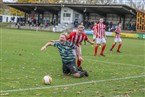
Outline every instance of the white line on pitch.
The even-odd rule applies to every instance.
[[[101,61],[97,60],[90,59],[86,59],[84,60],[88,60],[92,61],[105,63],[112,64],[125,65],[137,67],[141,68],[145,68],[144,66],[142,66],[131,64],[122,63],[112,62]],[[84,57],[86,57],[85,55]]]
[[[38,90],[45,89],[56,88],[67,87],[80,85],[89,84],[97,83],[111,81],[125,80],[129,79],[133,79],[143,77],[145,77],[145,75],[141,75],[137,76],[131,76],[120,78],[109,79],[103,80],[99,80],[93,81],[83,82],[71,84],[60,85],[50,86],[41,87],[31,88],[18,89],[8,90],[1,90],[0,93],[9,92],[18,92],[32,90]]]
[[[143,56],[144,58],[145,55],[138,55],[126,54],[121,54],[123,55],[119,54],[115,54],[111,56],[131,56],[136,57]],[[109,55],[111,55],[110,53]]]

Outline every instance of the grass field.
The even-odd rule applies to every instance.
[[[44,32],[40,32],[25,30],[6,29],[2,29],[0,34],[1,46],[0,48],[1,52],[1,56],[0,60],[1,62],[1,66],[0,75],[1,73],[0,82],[1,90],[0,95],[5,97],[145,97],[145,68],[144,70],[145,63],[145,40],[133,39],[122,38],[123,42],[123,45],[121,49],[122,53],[119,54],[116,52],[117,46],[114,50],[114,52],[110,53],[109,50],[113,41],[113,37],[108,37],[107,46],[105,51],[106,57],[99,56],[95,57],[93,55],[93,49],[90,44],[82,45],[82,50],[84,61],[82,67],[88,71],[89,77],[78,78],[74,78],[70,76],[63,76],[61,66],[62,66],[60,57],[57,49],[53,47],[48,48],[45,52],[40,52],[40,48],[48,41],[54,39],[58,39],[59,33]],[[53,83],[50,85],[42,85],[42,79],[45,74],[50,74],[53,79]],[[88,36],[91,38],[93,36]]]

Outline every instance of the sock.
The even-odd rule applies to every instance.
[[[94,50],[94,56],[98,55],[97,54],[97,51],[99,46],[97,44]]]
[[[101,54],[103,54],[105,49],[106,45],[103,45],[102,47]]]
[[[112,51],[113,49],[114,48],[116,44],[113,44],[111,48]]]
[[[118,46],[118,51],[120,51],[121,45],[120,43]]]
[[[77,67],[80,67],[81,66],[81,62],[78,58],[77,63]]]

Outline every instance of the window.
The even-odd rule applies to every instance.
[[[71,17],[71,14],[70,13],[66,13],[66,17]]]
[[[79,18],[79,14],[75,14],[75,18],[78,19]]]
[[[64,10],[64,12],[67,12],[67,10]]]
[[[63,17],[71,17],[71,14],[69,13],[65,13],[64,12]]]

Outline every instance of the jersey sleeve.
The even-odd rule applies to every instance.
[[[106,25],[104,25],[104,30],[106,30]]]
[[[92,27],[92,30],[96,29],[94,28],[96,27]]]
[[[73,36],[73,32],[71,32],[66,38],[67,40],[71,40],[72,36]]]
[[[94,27],[97,29],[98,29],[98,24]]]
[[[70,43],[70,47],[73,49],[76,49],[75,43],[74,45],[71,41]]]
[[[58,47],[58,42],[55,42],[51,44],[55,47]]]
[[[84,36],[85,37],[84,40],[87,41],[88,39],[87,35],[85,33]]]
[[[119,28],[116,28],[115,33],[118,34],[119,34]]]
[[[116,28],[116,30],[114,31],[119,32],[118,30],[120,29]]]

